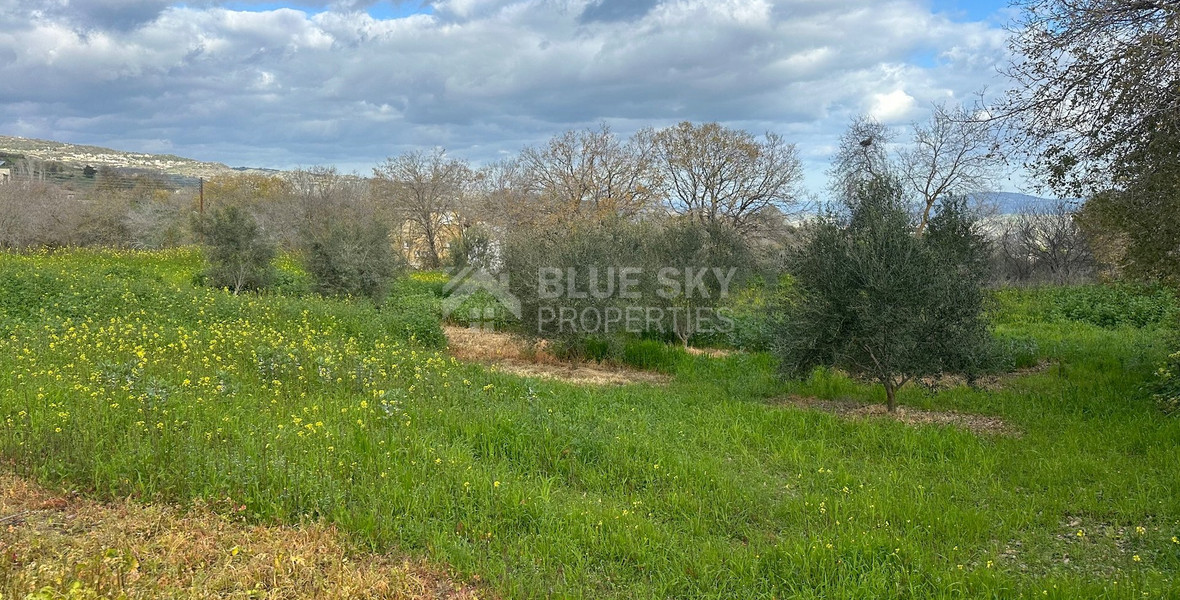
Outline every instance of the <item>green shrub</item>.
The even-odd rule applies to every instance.
[[[387,228],[375,220],[364,221],[349,219],[322,224],[312,233],[308,233],[305,240],[306,266],[314,282],[316,291],[327,295],[368,297],[378,304],[384,301],[391,281],[398,272],[400,265],[392,250]]]
[[[1083,323],[1103,328],[1167,326],[1180,312],[1180,306],[1174,293],[1164,286],[1127,283],[1113,283],[1057,287],[1053,286],[1034,288],[1011,288],[998,290],[992,295],[995,302],[993,318],[997,322],[1012,325],[1035,323],[1070,322]]]
[[[275,245],[264,238],[253,216],[239,207],[231,206],[214,210],[208,217],[196,219],[194,228],[204,243],[207,263],[203,280],[215,287],[229,290],[236,295],[242,291],[263,289],[271,283],[274,277],[274,270],[271,262],[275,255]]]
[[[677,337],[682,343],[716,338],[721,331],[703,335],[703,328],[721,326],[719,309],[724,308],[725,296],[743,285],[757,270],[757,258],[739,234],[721,225],[707,225],[684,218],[635,222],[618,220],[580,224],[570,227],[518,229],[505,239],[504,267],[511,293],[521,301],[522,324],[531,334],[550,339],[621,333]],[[651,318],[607,322],[606,314],[623,315],[628,310]],[[579,316],[574,323],[556,318],[561,311]],[[614,285],[627,272],[627,293]],[[688,283],[690,272],[700,274],[691,287]]]
[[[488,291],[480,289],[470,295],[453,311],[447,317],[448,321],[455,325],[468,326],[475,324],[485,327],[491,327],[498,331],[504,331],[518,325],[518,321],[500,301]]]
[[[421,295],[402,299],[395,302],[388,302],[382,306],[380,313],[380,321],[384,331],[398,338],[406,339],[418,344],[434,348],[443,348],[446,344],[446,339],[439,322],[439,312],[437,299]]]
[[[1168,323],[1176,311],[1176,298],[1169,290],[1161,286],[1149,286],[1130,284],[1092,285],[1058,288],[1053,295],[1053,312],[1068,321],[1082,322],[1105,328],[1124,326],[1143,327]]]
[[[312,281],[310,275],[293,256],[284,254],[276,262],[274,279],[271,289],[276,293],[293,296],[303,296],[312,290]]]
[[[449,252],[449,262],[452,267],[459,269],[470,266],[477,269],[492,271],[497,265],[498,260],[496,244],[491,231],[486,227],[478,225],[467,229],[453,242]]]
[[[1164,413],[1171,415],[1180,415],[1180,349],[1170,354],[1156,372],[1153,388],[1154,396],[1159,407]],[[1173,332],[1172,348],[1180,348],[1180,332]]]
[[[828,214],[805,227],[803,244],[792,252],[790,263],[799,290],[798,301],[786,304],[776,348],[786,373],[803,378],[817,366],[837,367],[882,383],[890,412],[896,409],[895,391],[909,380],[945,372],[970,375],[978,369],[978,355],[990,336],[983,318],[983,279],[987,275],[986,244],[962,200],[943,200],[922,236],[915,234],[910,213],[899,184],[885,177],[862,184],[848,201],[847,214]]]
[[[775,320],[777,314],[786,301],[794,285],[792,278],[785,274],[778,277],[777,281],[768,282],[761,276],[753,278],[751,284],[737,291],[725,300],[723,308],[732,321],[732,326],[727,331],[694,337],[694,344],[705,346],[729,348],[753,352],[765,352],[772,348],[777,325]]]

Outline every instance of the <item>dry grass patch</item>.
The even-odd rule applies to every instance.
[[[423,599],[428,598],[477,599],[485,593],[460,584],[419,562],[350,552],[336,528],[313,523],[296,527],[249,525],[220,516],[200,505],[187,510],[166,506],[137,504],[129,501],[106,505],[69,495],[55,494],[8,473],[0,473],[0,598],[106,598],[135,599],[178,598],[224,598]]]
[[[557,365],[521,363],[510,361],[504,361],[490,365],[496,370],[521,376],[556,380],[583,385],[622,385],[640,383],[661,384],[666,383],[671,379],[666,375],[650,372],[607,368],[582,364],[573,364]]]
[[[931,425],[946,425],[958,427],[981,435],[1020,435],[1000,417],[969,414],[952,411],[930,411],[902,406],[898,406],[896,412],[890,413],[885,405],[864,403],[848,400],[826,400],[808,397],[791,396],[781,400],[782,404],[810,410],[818,410],[831,413],[848,419],[863,419],[867,418],[892,419],[912,426]]]
[[[602,385],[620,385],[636,383],[662,384],[669,381],[670,377],[663,374],[592,363],[577,363],[560,360],[548,351],[546,341],[533,342],[512,334],[451,326],[443,327],[448,340],[448,350],[455,359],[486,364],[499,371],[526,377],[554,379],[577,384]]]
[[[733,350],[713,348],[699,348],[690,346],[683,349],[689,354],[696,356],[706,356],[712,358],[724,358],[734,354]]]
[[[534,342],[513,334],[456,326],[444,326],[444,332],[448,341],[448,350],[456,359],[477,362],[491,362],[512,361],[539,364],[558,364],[562,362],[549,352],[545,340]]]

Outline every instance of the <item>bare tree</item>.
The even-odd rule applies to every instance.
[[[13,171],[12,175],[14,179],[23,179],[29,181],[37,181],[41,182],[45,181],[47,172],[47,167],[44,161],[36,158],[25,157],[16,160],[13,166]]]
[[[513,158],[497,161],[486,165],[472,173],[470,188],[461,211],[464,215],[464,225],[473,224],[478,221],[498,229],[505,229],[513,226],[534,223],[537,219],[540,202],[534,194],[528,193],[524,170],[519,159]]]
[[[1076,211],[1073,205],[1064,201],[1060,201],[1033,214],[1040,243],[1035,248],[1035,252],[1038,257],[1038,264],[1047,271],[1050,278],[1057,283],[1075,283],[1088,277],[1092,274],[1094,266],[1094,257],[1087,239],[1077,221]]]
[[[626,142],[619,139],[605,124],[596,130],[569,131],[553,138],[545,146],[526,148],[519,157],[526,191],[547,207],[550,216],[559,220],[574,219],[597,219],[614,216],[627,218],[637,215],[656,202],[658,185],[649,136],[639,135]]]
[[[359,176],[340,173],[335,166],[317,166],[307,169],[298,169],[287,174],[286,179],[289,192],[295,200],[304,219],[312,222],[325,220],[342,210],[370,208],[361,206],[367,197],[367,182]]]
[[[865,184],[893,173],[895,168],[888,151],[888,147],[893,138],[892,132],[876,119],[866,115],[859,115],[852,120],[841,136],[837,150],[828,173],[831,181],[832,192],[839,197],[851,197]]]
[[[996,277],[1003,282],[1024,284],[1032,281],[1036,266],[1035,256],[1030,249],[1030,241],[1036,238],[1032,228],[1032,220],[1019,216],[1008,220],[1000,227],[995,245],[996,257],[998,261]]]
[[[423,266],[434,269],[441,265],[445,229],[458,227],[458,209],[472,176],[472,171],[464,160],[448,158],[443,150],[437,149],[431,152],[411,152],[389,159],[374,169],[378,193],[388,197],[394,214],[400,219],[398,224],[410,226]]]
[[[784,210],[797,200],[797,186],[802,177],[802,168],[795,146],[774,133],[767,133],[760,139],[746,131],[722,127],[717,123],[694,125],[688,121],[652,134],[656,160],[662,172],[666,198],[670,209],[679,214],[692,216],[707,224],[724,223],[741,232],[747,232],[759,222],[758,217],[770,209]]]
[[[1180,139],[1180,0],[1018,0],[1013,4],[1023,11],[1013,30],[1009,45],[1015,57],[1006,72],[1015,81],[1000,112],[1014,127],[1019,142],[1035,155],[1034,165],[1060,195],[1084,196],[1141,171],[1138,154],[1155,138]]]
[[[310,187],[308,181],[312,176],[306,171],[296,171],[285,176],[245,173],[220,174],[207,179],[203,185],[208,207],[240,206],[249,207],[261,204],[278,203],[292,196],[295,186],[290,181],[298,182],[301,186]]]
[[[1004,161],[995,131],[988,120],[978,119],[961,107],[952,107],[943,104],[935,106],[930,120],[924,123],[914,123],[912,127],[912,145],[898,154],[899,175],[909,194],[916,199],[921,211],[915,234],[921,235],[928,223],[931,211],[939,199],[945,196],[966,196],[972,193],[985,191]]]
[[[1059,284],[1076,283],[1093,276],[1095,261],[1089,242],[1078,222],[1077,213],[1073,205],[1065,201],[1059,201],[1050,205],[1023,212],[1005,224],[1001,231],[997,245],[1006,278],[1018,282],[1045,281]]]
[[[57,186],[36,181],[19,179],[0,185],[0,248],[25,248],[39,246],[57,246],[69,244],[73,225],[72,215],[77,213],[70,210],[66,193]]]

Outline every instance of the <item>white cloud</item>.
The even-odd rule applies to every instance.
[[[873,95],[873,100],[867,113],[884,124],[897,124],[903,122],[915,113],[916,103],[915,98],[903,90],[899,89],[888,93],[878,93]]]
[[[963,99],[994,82],[995,66],[1004,59],[1004,33],[990,23],[959,23],[933,13],[922,0],[716,0],[647,0],[632,5],[618,0],[439,0],[430,13],[383,21],[353,10],[366,2],[292,4],[295,8],[253,12],[228,10],[203,1],[167,7],[150,0],[120,0],[122,17],[69,16],[70,0],[50,0],[0,8],[0,132],[109,145],[152,139],[177,153],[235,164],[281,167],[331,162],[362,170],[385,157],[415,146],[441,146],[477,161],[489,160],[567,129],[607,121],[620,132],[687,119],[782,132],[797,141],[808,161],[809,185],[816,188],[832,143],[853,114],[865,110],[890,123],[920,118],[933,100]]]

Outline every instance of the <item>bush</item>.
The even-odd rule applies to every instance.
[[[214,287],[228,289],[236,295],[242,291],[263,289],[270,284],[274,276],[274,270],[271,263],[275,255],[275,246],[263,237],[255,220],[251,214],[237,207],[231,206],[214,210],[209,217],[196,219],[194,228],[205,244],[207,266],[203,279]]]
[[[446,346],[446,339],[439,322],[439,312],[437,299],[427,296],[417,296],[388,301],[380,310],[380,319],[384,331],[398,338],[403,338],[415,343],[434,348],[442,348]]]
[[[486,290],[480,290],[476,291],[465,298],[460,305],[447,316],[448,321],[455,325],[466,326],[477,324],[481,327],[490,327],[498,331],[505,331],[519,324],[514,315],[494,296]]]
[[[618,220],[579,224],[550,229],[523,229],[514,231],[505,242],[504,264],[512,294],[521,301],[522,323],[529,334],[551,339],[625,333],[633,335],[678,338],[684,343],[705,338],[705,327],[714,330],[712,340],[728,324],[722,319],[726,293],[740,288],[755,270],[756,260],[744,240],[723,225],[708,225],[686,218],[637,222]],[[578,315],[572,322],[561,319],[560,314]],[[624,277],[628,281],[626,294],[622,290]]]
[[[715,333],[711,335],[700,335],[693,339],[698,345],[729,348],[753,352],[769,351],[772,347],[778,325],[776,319],[792,290],[793,281],[789,275],[783,275],[769,283],[761,276],[754,277],[750,284],[727,297],[722,306],[734,323],[728,331]]]
[[[982,283],[988,272],[986,247],[962,201],[944,200],[923,235],[917,235],[899,185],[884,177],[863,184],[849,200],[846,214],[829,214],[808,226],[804,243],[791,257],[792,274],[798,285],[796,301],[786,303],[777,349],[786,372],[800,377],[818,366],[838,367],[879,382],[884,386],[890,412],[895,409],[895,391],[909,380],[945,372],[970,374],[977,369],[978,355],[990,337],[983,317]]]
[[[527,334],[557,340],[580,338],[603,333],[597,330],[571,330],[563,325],[558,327],[549,326],[544,318],[545,311],[562,308],[601,313],[609,309],[618,309],[631,302],[614,293],[600,299],[585,294],[578,298],[568,297],[563,288],[558,298],[548,298],[542,294],[541,272],[549,268],[574,271],[584,280],[575,284],[581,290],[585,290],[588,271],[592,269],[601,276],[623,267],[637,268],[647,271],[651,254],[648,250],[654,228],[646,224],[621,221],[513,230],[505,241],[504,266],[510,291],[521,302],[522,324]],[[640,287],[642,295],[647,295],[648,282],[644,281]],[[579,344],[569,343],[570,348],[578,348]]]
[[[1053,295],[1053,312],[1065,320],[1087,323],[1104,328],[1115,328],[1121,326],[1144,327],[1169,323],[1177,310],[1176,298],[1168,289],[1161,286],[1147,286],[1131,284],[1091,285],[1058,289]]]
[[[1160,409],[1165,413],[1171,415],[1180,414],[1180,350],[1169,356],[1165,362],[1156,373],[1156,380],[1154,386],[1154,396]]]
[[[461,236],[453,242],[449,250],[449,261],[451,266],[457,270],[468,266],[490,272],[499,267],[499,248],[490,231],[486,227],[477,225],[464,230]]]
[[[325,223],[306,234],[305,247],[307,269],[313,280],[316,291],[328,295],[368,297],[380,305],[385,299],[391,281],[399,270],[400,264],[393,252],[386,227],[375,220],[363,222],[357,218]]]
[[[312,285],[310,276],[294,256],[285,253],[275,262],[275,276],[271,289],[276,293],[292,296],[302,296],[311,291]]]

